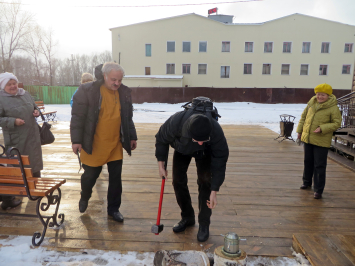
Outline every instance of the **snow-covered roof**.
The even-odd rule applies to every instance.
[[[124,78],[134,78],[151,79],[183,79],[183,75],[125,75]]]
[[[287,17],[298,15],[327,21],[341,24],[346,25],[355,26],[353,25],[344,23],[330,20],[316,17],[299,13],[295,13],[281,17],[273,19],[268,21],[257,23],[225,23],[217,21],[201,15],[193,13],[189,13],[187,14],[186,14],[175,16],[158,19],[149,21],[136,23],[128,25],[119,26],[119,27],[110,28],[111,32],[114,29],[129,26],[151,22],[157,21],[170,19],[180,17],[191,16],[195,16],[212,21],[223,24],[224,25],[230,26],[237,25],[262,25],[266,23],[286,18]]]

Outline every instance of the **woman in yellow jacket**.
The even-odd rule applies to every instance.
[[[322,198],[322,194],[325,186],[327,159],[328,150],[331,143],[333,132],[337,130],[340,127],[342,119],[337,103],[336,97],[332,93],[332,87],[327,84],[321,84],[315,87],[316,96],[312,97],[303,112],[297,128],[298,137],[304,144],[304,162],[303,185],[299,188],[304,189],[310,189],[312,185],[312,178],[314,174],[314,198],[318,199]]]

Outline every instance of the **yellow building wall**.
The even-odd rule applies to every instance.
[[[184,75],[182,86],[201,87],[220,87],[271,88],[312,88],[321,83],[329,83],[335,89],[351,89],[353,80],[354,62],[354,44],[352,53],[344,53],[345,43],[355,43],[355,26],[348,25],[298,14],[293,15],[260,24],[228,25],[194,14],[186,15],[131,25],[112,29],[112,42],[113,58],[123,66],[127,75],[145,75],[145,67],[151,67],[151,75],[166,75],[166,63],[175,63],[175,75]],[[230,66],[230,78],[220,78],[220,66]],[[330,54],[321,53],[321,42],[330,42]],[[182,52],[182,41],[191,41],[191,52]],[[273,53],[264,53],[264,42],[273,42]],[[302,42],[311,42],[311,53],[302,53]],[[198,75],[198,64],[207,64],[207,75]],[[290,75],[281,75],[281,64],[290,64]],[[324,76],[318,74],[320,64],[328,65],[328,75]],[[271,64],[271,75],[262,75],[262,68],[265,63]],[[300,74],[300,64],[309,64],[309,72],[307,76]],[[292,48],[291,53],[283,53],[283,42],[292,42]],[[245,42],[254,42],[253,53],[244,52]],[[244,63],[253,64],[251,75],[243,74]],[[230,52],[222,52],[222,41],[230,41],[231,45]],[[152,44],[152,57],[145,57],[145,44]],[[182,64],[191,64],[191,74],[182,74]],[[167,52],[167,41],[175,41],[175,52]],[[199,52],[199,41],[207,41],[207,52]],[[351,65],[350,74],[342,74],[343,63]]]
[[[132,87],[182,87],[183,81],[180,79],[167,79],[161,80],[161,79],[141,78],[124,78],[123,82],[125,86]]]

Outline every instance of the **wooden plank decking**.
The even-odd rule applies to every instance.
[[[340,235],[326,234],[295,234],[293,237],[293,246],[296,251],[305,255],[311,264],[313,266],[355,266],[355,236]]]
[[[108,174],[105,168],[98,181],[88,208],[85,214],[78,213],[78,204],[80,193],[80,176],[77,158],[71,151],[69,131],[59,123],[53,127],[56,138],[55,144],[43,146],[45,165],[43,177],[66,178],[67,183],[61,187],[63,196],[60,211],[65,213],[66,220],[64,229],[47,231],[47,241],[41,245],[61,250],[94,249],[129,251],[155,251],[159,249],[202,250],[213,252],[215,247],[224,244],[222,235],[232,230],[247,240],[241,242],[241,248],[251,255],[280,256],[291,256],[292,235],[302,233],[355,235],[355,173],[328,159],[327,183],[322,201],[313,199],[313,192],[301,190],[303,166],[303,149],[287,139],[281,143],[273,140],[278,134],[260,126],[223,125],[230,149],[226,179],[219,192],[217,209],[213,211],[210,238],[206,243],[198,243],[196,237],[198,225],[187,229],[184,233],[174,234],[170,228],[180,219],[180,211],[176,201],[170,178],[166,183],[162,214],[162,222],[166,228],[158,237],[149,231],[156,220],[161,181],[158,177],[157,163],[154,154],[154,137],[160,124],[137,124],[138,138],[138,147],[131,157],[125,156],[123,170],[123,194],[121,211],[126,218],[123,224],[118,223],[107,217],[106,208],[106,197]],[[14,217],[0,217],[0,235],[32,235],[34,227],[41,228],[36,220],[25,220]],[[195,210],[197,210],[196,166],[192,163],[189,170],[189,185]],[[33,204],[25,199],[22,205],[13,212],[20,212],[34,208]],[[168,168],[171,176],[171,150]]]

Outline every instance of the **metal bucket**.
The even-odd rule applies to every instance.
[[[230,232],[224,236],[224,252],[231,254],[236,254],[240,253],[239,248],[239,242],[240,238],[239,237],[236,233]]]

